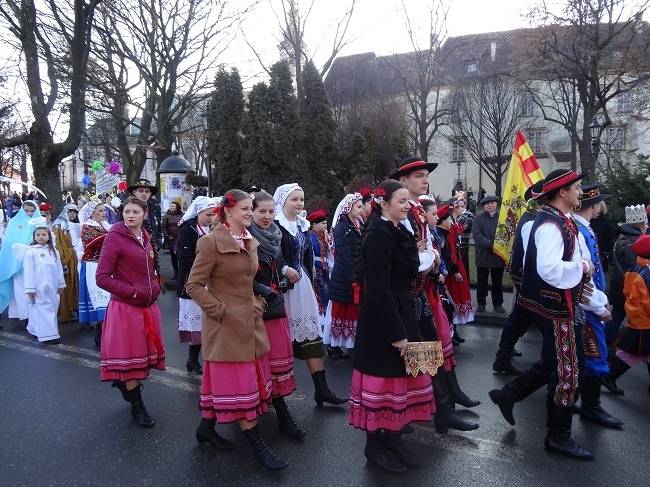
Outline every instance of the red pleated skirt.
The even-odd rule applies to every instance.
[[[271,393],[273,397],[290,395],[296,388],[296,382],[293,370],[294,361],[291,335],[288,318],[284,317],[276,319],[264,321],[265,326],[270,345],[270,351],[267,353],[270,366],[272,388]]]
[[[401,430],[405,425],[415,421],[428,422],[435,413],[435,408],[431,377],[427,375],[412,376],[393,378],[382,378],[364,374],[355,369],[352,378],[349,406],[349,424],[366,431],[375,431],[382,429],[396,432]]]
[[[271,394],[272,384],[268,353],[251,362],[224,362],[204,361],[199,408],[202,412],[202,417],[209,419],[216,418],[219,423],[229,423],[244,419],[248,421],[254,421],[257,417],[266,413],[271,402]]]
[[[100,375],[102,381],[120,380],[121,381],[147,379],[150,369],[165,370],[165,352],[163,342],[162,323],[160,311],[157,302],[146,308],[138,308],[122,302],[111,300],[108,305],[102,330]]]

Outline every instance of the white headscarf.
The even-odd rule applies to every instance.
[[[197,217],[197,215],[207,209],[212,209],[216,208],[217,204],[214,199],[204,196],[198,196],[191,204],[179,222],[179,225],[188,220]]]
[[[79,208],[74,204],[70,203],[65,205],[62,211],[55,221],[53,222],[52,226],[60,226],[61,230],[65,232],[69,230],[70,221],[69,220],[68,211],[72,210],[79,214]]]
[[[286,217],[283,210],[286,200],[290,194],[294,191],[303,189],[296,183],[290,183],[279,186],[274,193],[275,209],[275,216],[280,225],[286,229],[293,236],[295,236],[299,227],[300,231],[305,231],[310,228],[310,222],[300,215],[297,215],[295,223],[289,221]]]
[[[334,230],[341,216],[342,215],[348,215],[352,208],[357,202],[362,200],[362,195],[359,193],[350,193],[345,196],[340,202],[337,207],[332,222],[332,226],[330,230],[330,237],[329,241],[330,247],[330,252],[334,255],[335,247]],[[355,224],[354,220],[352,223]]]
[[[80,224],[84,225],[83,224],[90,220],[93,213],[97,206],[104,204],[102,200],[98,198],[94,198],[89,202],[84,205],[79,211],[79,215],[78,216]]]

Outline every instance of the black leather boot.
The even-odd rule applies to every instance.
[[[257,424],[253,428],[243,431],[246,437],[253,447],[254,458],[266,468],[272,471],[276,471],[281,470],[287,467],[289,463],[275,455],[265,442]]]
[[[459,343],[464,343],[466,340],[460,336],[457,330],[457,325],[455,324],[452,325],[454,333],[453,339],[454,339]]]
[[[455,371],[455,367],[453,367],[449,372],[445,371],[444,374],[445,379],[449,393],[454,403],[458,404],[467,408],[474,407],[482,403],[479,401],[470,399],[460,388]]]
[[[331,356],[335,358],[345,359],[349,359],[350,358],[349,354],[348,354],[341,349],[342,348],[338,346],[332,347],[331,345],[327,345],[327,352],[328,356]]]
[[[461,431],[471,431],[479,428],[478,424],[463,420],[456,412],[454,404],[448,392],[446,382],[441,369],[439,369],[439,373],[432,377],[432,381],[436,411],[434,421],[437,432],[443,434],[447,433],[449,429]]]
[[[123,398],[126,402],[130,402],[130,398],[125,382],[117,380],[113,380],[111,387],[113,388],[117,388],[121,393]]]
[[[507,350],[499,347],[493,366],[493,371],[497,373],[502,373],[508,375],[521,375],[522,371],[521,371],[514,366],[511,361],[513,355],[511,350]]]
[[[401,438],[401,434],[397,432],[384,431],[382,438],[385,448],[390,452],[404,465],[409,468],[414,469],[420,468],[422,464],[421,459],[404,444]]]
[[[322,371],[318,371],[312,374],[312,379],[315,387],[314,400],[319,406],[325,403],[336,405],[342,404],[348,401],[348,399],[339,397],[329,389],[326,379],[325,372],[323,369]]]
[[[278,419],[278,426],[280,430],[284,432],[289,436],[296,439],[304,437],[307,433],[297,424],[290,414],[287,406],[283,398],[279,396],[272,398],[273,407],[275,408]]]
[[[134,388],[128,391],[131,404],[131,416],[138,422],[139,426],[149,428],[156,426],[154,421],[147,411],[142,400],[141,392],[143,385],[141,384]]]
[[[388,472],[393,473],[403,473],[409,470],[403,463],[402,464],[394,454],[387,450],[382,441],[381,432],[377,431],[378,432],[366,432],[367,442],[364,451],[365,457],[371,462]]]
[[[189,345],[189,355],[188,359],[186,363],[186,367],[188,372],[193,372],[199,375],[203,375],[203,369],[199,361],[199,356],[201,348],[201,345]]]
[[[501,389],[490,390],[489,395],[491,399],[499,408],[506,421],[511,425],[515,425],[515,420],[512,411],[515,403],[521,401],[540,388],[544,386],[548,383],[548,377],[542,375],[536,374],[529,370],[527,370],[520,375],[514,378]]]
[[[610,372],[602,378],[602,384],[612,393],[616,395],[624,395],[624,391],[617,386],[616,380],[628,370],[631,368],[617,356],[615,354],[609,364],[610,368]]]
[[[547,424],[548,432],[544,443],[546,451],[583,460],[594,460],[594,456],[588,451],[576,442],[571,436],[571,427],[573,412],[573,407],[560,406],[553,404],[547,404]]]
[[[227,451],[234,449],[234,444],[230,441],[220,436],[215,429],[216,419],[212,418],[213,419],[202,418],[199,426],[196,431],[196,438],[199,443],[202,444],[206,442],[208,443],[218,450]]]
[[[591,377],[585,377],[584,381],[581,388],[581,394],[582,400],[580,412],[580,418],[607,427],[619,427],[623,425],[623,422],[612,416],[603,409],[600,404],[601,382],[599,378]]]
[[[101,346],[102,330],[102,323],[101,321],[96,323],[94,331],[95,331],[94,336],[94,341],[96,345]]]

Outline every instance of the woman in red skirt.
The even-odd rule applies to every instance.
[[[412,421],[429,421],[435,412],[431,379],[428,375],[408,376],[403,357],[408,342],[423,341],[416,319],[415,300],[411,290],[418,273],[419,261],[417,245],[413,235],[399,222],[406,219],[410,207],[408,190],[397,180],[385,180],[374,192],[372,213],[362,232],[360,248],[361,265],[359,273],[365,293],[361,306],[357,328],[349,413],[349,424],[366,431],[367,441],[364,453],[367,459],[389,472],[401,472],[420,466],[420,460],[401,442],[400,431]]]
[[[264,296],[268,301],[281,300],[280,296],[288,290],[286,279],[281,277],[281,270],[284,264],[282,250],[280,246],[282,234],[278,226],[274,223],[275,213],[275,205],[273,197],[265,191],[258,191],[253,202],[253,221],[249,229],[254,238],[258,241],[259,245],[257,249],[259,264],[253,287],[254,293]],[[307,434],[294,420],[284,399],[296,389],[296,382],[293,370],[294,360],[290,327],[283,301],[279,306],[280,311],[274,313],[273,317],[263,317],[270,346],[269,357],[272,385],[272,403],[277,415],[279,428],[292,438],[302,438]]]
[[[279,470],[287,467],[288,463],[274,454],[266,444],[257,425],[257,417],[267,412],[271,399],[272,384],[269,357],[269,342],[262,316],[267,301],[253,292],[253,278],[258,270],[257,242],[247,230],[251,223],[253,215],[251,196],[241,190],[230,190],[223,196],[219,208],[219,222],[212,232],[198,239],[196,257],[186,286],[187,292],[203,311],[201,335],[204,361],[200,401],[202,420],[195,434],[199,443],[207,442],[222,450],[233,449],[233,444],[219,436],[214,429],[216,421],[223,423],[237,422],[253,447],[255,459],[269,470]]]
[[[123,210],[124,221],[113,225],[104,240],[96,274],[97,285],[112,294],[105,315],[101,344],[101,381],[110,381],[121,391],[125,400],[131,402],[131,414],[140,426],[149,428],[156,425],[145,408],[141,395],[141,381],[148,377],[150,369],[165,370],[165,355],[163,340],[161,315],[156,300],[160,292],[158,278],[154,271],[154,254],[151,237],[142,227],[147,208],[145,204],[133,196],[125,200]]]

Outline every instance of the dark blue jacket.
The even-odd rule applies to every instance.
[[[353,289],[352,285],[355,280],[357,269],[359,253],[359,246],[360,234],[346,215],[342,215],[334,230],[335,256],[335,262],[332,271],[329,286],[329,299],[336,302],[353,303]]]

